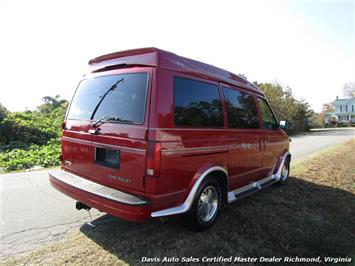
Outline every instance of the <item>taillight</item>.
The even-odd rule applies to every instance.
[[[146,175],[149,176],[154,177],[158,177],[160,173],[161,152],[161,144],[156,142],[148,142],[147,145],[147,150]]]

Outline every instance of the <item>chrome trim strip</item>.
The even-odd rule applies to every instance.
[[[239,150],[241,149],[246,150],[255,149],[259,149],[259,144],[251,143],[240,143],[236,144],[227,145],[213,146],[206,146],[200,147],[186,148],[170,149],[162,150],[162,154],[167,155],[177,154],[182,153],[187,153],[197,151],[217,150],[227,151],[232,150]]]
[[[56,170],[49,172],[50,177],[71,186],[84,191],[116,202],[130,205],[134,205],[136,206],[149,204],[149,202],[143,200],[136,196],[105,186],[86,179],[78,176],[74,174],[61,170]]]
[[[164,155],[168,155],[184,153],[189,153],[197,151],[209,151],[214,150],[212,151],[219,150],[227,151],[229,146],[224,145],[225,146],[216,146],[198,147],[190,148],[172,149],[162,150],[162,154]]]
[[[243,132],[247,131],[256,132],[260,131],[260,128],[256,128],[254,129],[252,128],[248,129],[236,128],[234,129],[230,128],[226,128],[220,127],[222,128],[149,128],[149,130],[156,130],[177,131],[239,131]]]
[[[228,203],[230,203],[234,201],[242,198],[253,193],[262,189],[280,180],[282,167],[287,157],[291,153],[287,152],[282,156],[281,155],[281,160],[277,173],[271,175],[267,177],[247,185],[239,188],[235,190],[228,192],[227,197]],[[250,191],[250,194],[245,192]]]
[[[151,213],[151,217],[159,217],[172,215],[184,213],[188,211],[191,207],[196,194],[199,187],[201,183],[208,174],[214,171],[221,171],[225,173],[228,176],[227,170],[222,167],[218,166],[215,166],[210,168],[202,174],[199,177],[194,184],[189,194],[183,204],[182,204],[178,206],[158,211],[153,212]]]
[[[186,189],[184,189],[182,190],[170,193],[157,195],[158,196],[154,196],[154,199],[164,198],[165,197],[172,196],[176,194],[180,194],[186,192]]]
[[[220,128],[210,128],[206,129],[200,128],[148,128],[151,130],[161,130],[178,131],[219,131],[226,130],[222,127]]]
[[[101,147],[105,148],[105,147],[113,149],[118,149],[123,151],[127,150],[126,151],[136,152],[141,154],[141,153],[145,154],[146,150],[144,149],[133,148],[129,147],[117,146],[115,145],[102,143],[79,139],[65,136],[63,136],[62,139],[66,141],[71,142],[82,144],[90,145],[92,146]]]

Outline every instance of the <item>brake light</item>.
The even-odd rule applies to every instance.
[[[161,152],[161,144],[156,142],[148,142],[147,145],[147,152],[146,171],[146,175],[149,176],[154,177],[158,177],[160,173]]]

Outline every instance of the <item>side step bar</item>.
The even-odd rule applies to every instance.
[[[279,180],[275,175],[271,175],[271,176],[265,178],[258,181],[237,189],[233,191],[228,192],[228,203],[230,203],[236,200],[238,200],[244,197],[254,193],[262,189],[271,185]]]
[[[290,156],[289,152],[287,152],[281,157],[281,161],[277,172],[274,174],[258,181],[252,183],[243,187],[237,189],[233,191],[228,192],[227,197],[228,203],[230,203],[236,200],[238,200],[244,197],[260,190],[264,188],[269,186],[278,181],[282,178],[281,173],[282,168],[288,156]]]

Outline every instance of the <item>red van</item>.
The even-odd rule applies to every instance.
[[[57,189],[76,200],[78,209],[94,208],[126,220],[141,221],[149,218],[182,214],[187,225],[196,230],[205,230],[214,223],[219,212],[222,202],[230,203],[274,183],[284,183],[288,177],[291,156],[289,152],[289,137],[283,130],[287,123],[278,123],[271,108],[260,89],[243,78],[219,68],[154,48],[143,48],[104,55],[89,61],[89,72],[79,84],[69,107],[63,124],[62,141],[61,170],[49,172],[51,184]]]

